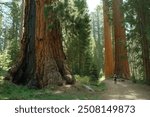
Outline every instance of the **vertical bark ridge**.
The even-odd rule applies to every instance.
[[[26,0],[25,3],[25,11],[24,24],[24,28],[23,37],[21,41],[21,48],[20,59],[19,59],[17,64],[12,67],[9,71],[9,75],[5,77],[7,79],[11,78],[12,82],[16,84],[20,84],[27,85],[32,88],[36,87],[41,88],[45,87],[49,85],[56,85],[64,83],[62,82],[70,83],[70,84],[75,82],[74,78],[73,78],[69,69],[65,61],[65,55],[63,51],[63,48],[61,40],[61,28],[59,23],[55,18],[51,17],[47,19],[45,18],[44,13],[44,6],[46,3],[49,4],[53,2],[52,0],[35,0]],[[49,24],[54,24],[56,27],[49,29]]]
[[[125,30],[123,22],[124,16],[123,18],[123,13],[121,12],[121,8],[122,0],[113,0],[113,17],[114,29],[115,45],[115,74],[116,74],[121,77],[129,78],[130,76],[130,72],[129,67],[127,54],[126,43],[126,39]]]
[[[69,83],[73,82],[73,79],[69,71],[67,71],[65,60],[65,55],[63,51],[63,48],[61,40],[62,37],[61,32],[61,28],[58,20],[56,19],[51,19],[51,16],[48,16],[48,19],[45,19],[44,14],[44,6],[45,4],[49,4],[52,1],[39,1],[39,2],[37,5],[37,9],[36,16],[38,20],[37,19],[36,26],[36,67],[36,76],[39,80],[41,87],[43,87],[48,84],[59,84],[63,83],[64,80]],[[50,28],[49,29],[49,25],[53,24],[51,25],[54,25]],[[49,15],[51,15],[50,13]],[[69,74],[69,78],[68,76]]]
[[[105,42],[104,40],[105,48],[105,59],[104,63],[105,61],[104,65],[105,77],[107,78],[112,76],[114,72],[114,67],[113,52],[111,38],[111,30],[110,26],[108,12],[109,14],[108,1],[109,0],[103,0],[103,9],[104,25],[104,38]]]
[[[11,67],[11,69],[7,72],[9,72],[5,79],[8,80],[8,79],[12,81],[13,83],[20,84],[25,84],[30,81],[31,78],[34,78],[35,66],[35,50],[34,46],[35,30],[35,1],[33,0],[26,0],[25,5],[25,10],[24,25],[24,29],[23,36],[21,40],[21,45],[20,56],[16,64]]]

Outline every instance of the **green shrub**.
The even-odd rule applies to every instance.
[[[76,75],[74,76],[76,80],[76,81],[82,84],[89,84],[90,83],[90,79],[92,79],[88,76],[84,76]]]
[[[4,74],[9,68],[10,62],[11,64],[10,56],[7,52],[7,51],[2,52],[4,53],[0,53],[0,76],[3,75],[4,75]]]

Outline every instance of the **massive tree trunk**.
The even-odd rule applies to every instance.
[[[114,67],[113,52],[111,38],[111,29],[109,19],[108,12],[109,14],[108,1],[109,0],[103,0],[103,7],[104,23],[104,42],[105,46],[104,44],[105,50],[105,58],[104,63],[105,61],[104,65],[104,69],[105,77],[107,78],[112,76],[114,72]]]
[[[46,19],[44,15],[44,7],[46,4],[50,4],[55,1],[51,0],[35,0],[26,0],[25,3],[25,9],[24,28],[24,32],[23,37],[21,41],[21,55],[20,59],[16,65],[9,70],[10,75],[7,77],[11,77],[12,82],[16,83],[17,84],[22,84],[26,85],[27,84],[32,87],[36,87],[41,88],[52,84],[57,85],[61,84],[65,82],[70,84],[74,83],[74,79],[71,74],[69,69],[67,66],[65,58],[66,58],[64,52],[63,53],[63,48],[61,40],[62,37],[60,24],[54,13],[50,13],[48,14],[48,18]],[[52,29],[48,29],[49,25],[53,25]]]
[[[126,39],[125,30],[123,22],[124,19],[123,14],[121,11],[122,0],[113,0],[113,16],[114,30],[115,46],[115,67],[114,71],[117,76],[128,78],[130,77],[130,72],[129,67],[127,54],[126,43]]]

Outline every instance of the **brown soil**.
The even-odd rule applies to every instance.
[[[150,98],[150,86],[145,85],[141,84],[136,84],[131,82],[133,81],[128,80],[124,81],[117,81],[116,85],[113,80],[114,79],[108,79],[104,81],[107,87],[107,88],[103,93],[102,91],[101,98],[101,99],[106,100],[149,100]]]

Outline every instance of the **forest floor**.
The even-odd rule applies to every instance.
[[[105,90],[106,88],[105,84],[104,83],[96,84],[88,84],[80,82],[78,82],[74,85],[55,86],[50,86],[43,89],[29,89],[28,87],[24,86],[19,86],[9,82],[5,81],[5,83],[1,78],[0,80],[0,100],[99,100],[99,94]]]
[[[100,98],[106,100],[146,100],[150,99],[150,86],[145,85],[143,84],[133,83],[132,81],[128,80],[123,81],[119,81],[115,84],[113,80],[114,79],[108,79],[103,81],[105,84],[107,88],[107,90],[106,90],[101,94]]]
[[[149,86],[142,84],[136,83],[138,84],[136,84],[129,80],[123,81],[125,82],[119,81],[115,84],[113,80],[113,79],[102,80],[100,84],[91,84],[81,81],[82,80],[78,81],[75,85],[65,85],[60,87],[56,86],[52,86],[42,89],[30,89],[25,86],[20,86],[13,84],[9,82],[4,82],[1,77],[0,79],[0,99],[5,100],[15,100],[13,99],[22,100],[145,100],[150,99],[150,86]]]

